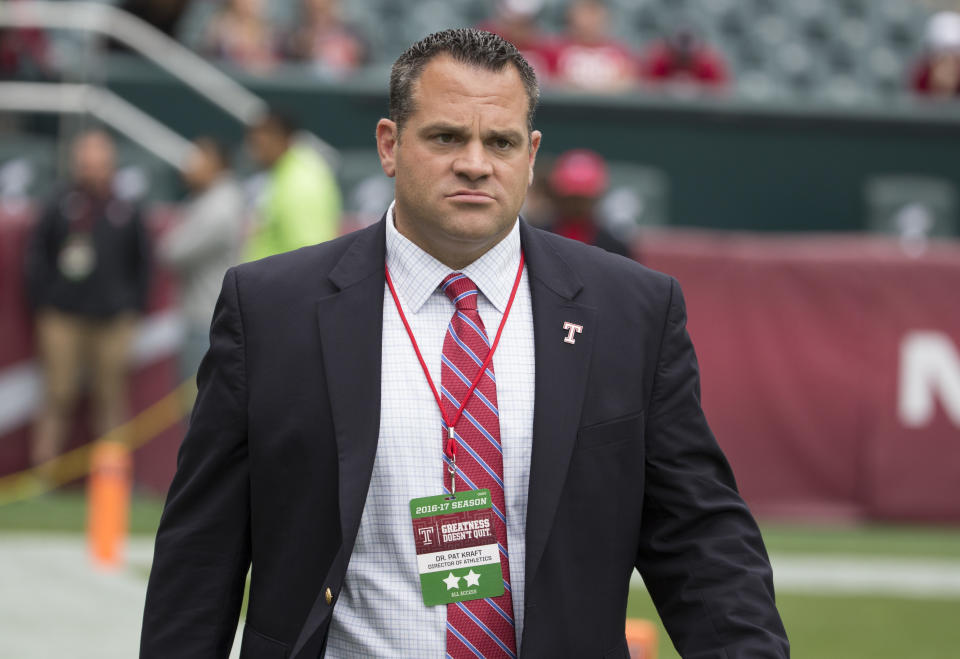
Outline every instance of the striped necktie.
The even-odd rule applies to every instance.
[[[453,659],[472,658],[492,659],[517,656],[508,556],[503,475],[503,460],[495,377],[492,361],[466,406],[456,429],[456,470],[457,489],[490,489],[495,517],[495,532],[500,551],[505,593],[497,597],[448,604],[446,644],[448,657]],[[447,418],[453,418],[490,350],[490,342],[477,310],[478,289],[472,281],[461,273],[451,273],[442,283],[442,289],[456,307],[445,336],[441,359],[441,394]],[[444,491],[450,492],[450,477],[445,462],[443,472]],[[445,426],[443,436],[449,432]]]

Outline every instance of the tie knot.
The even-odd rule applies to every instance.
[[[451,301],[456,305],[457,309],[462,311],[471,310],[476,310],[478,290],[475,284],[465,275],[461,273],[451,273],[442,282],[441,287],[444,292]]]

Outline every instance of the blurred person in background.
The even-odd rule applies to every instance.
[[[303,0],[300,24],[291,37],[288,53],[291,58],[310,64],[316,73],[325,77],[342,78],[354,72],[366,63],[368,58],[368,49],[358,31],[344,21],[339,0]]]
[[[527,193],[521,212],[522,218],[533,226],[543,229],[548,229],[555,216],[554,205],[554,199],[549,180],[549,174],[552,169],[553,157],[547,154],[539,154],[536,167],[533,174],[533,179]]]
[[[223,146],[210,138],[199,138],[183,172],[185,181],[192,192],[181,219],[162,239],[158,247],[158,257],[176,273],[180,286],[180,304],[185,322],[185,333],[180,362],[182,379],[193,377],[209,345],[208,330],[225,271],[237,262],[241,247],[245,206],[243,191],[229,169],[229,158]]]
[[[498,35],[516,46],[523,56],[532,67],[541,81],[548,82],[555,73],[558,43],[541,30],[538,17],[543,5],[543,0],[500,0],[496,3],[494,14],[486,21],[480,24],[478,28]]]
[[[53,197],[34,228],[28,243],[25,278],[36,321],[36,342],[43,378],[44,396],[32,443],[31,460],[37,466],[60,454],[68,433],[70,416],[81,392],[85,376],[89,379],[94,411],[94,431],[98,437],[119,426],[126,418],[126,380],[131,345],[140,316],[146,307],[150,267],[148,236],[138,207],[115,196],[112,186],[115,170],[115,147],[112,138],[100,129],[81,133],[72,144],[72,179]]]
[[[642,57],[642,75],[645,80],[657,83],[674,83],[689,84],[706,87],[723,87],[728,81],[727,65],[722,55],[697,36],[693,29],[687,27],[677,31],[671,36],[653,44]]]
[[[227,0],[223,7],[214,16],[206,31],[202,47],[204,54],[254,72],[267,71],[278,63],[278,45],[275,30],[264,14],[264,0]]]
[[[567,10],[567,27],[565,35],[558,48],[556,59],[555,82],[567,86],[594,91],[618,91],[633,87],[637,84],[639,72],[639,60],[637,54],[628,46],[613,39],[609,33],[609,11],[603,0],[573,0]]]
[[[605,228],[598,214],[598,204],[607,189],[609,180],[607,166],[601,155],[586,149],[577,149],[566,152],[559,157],[551,171],[549,181],[554,201],[553,205],[555,216],[548,228],[559,235],[602,248],[610,252],[631,258],[631,249]]]
[[[340,234],[341,195],[333,171],[312,146],[296,142],[296,125],[290,118],[278,113],[270,113],[251,128],[248,134],[248,147],[255,161],[269,172],[266,187],[257,205],[255,224],[245,249],[245,260],[253,260],[329,240]]]
[[[912,86],[916,93],[932,96],[953,97],[960,94],[960,13],[949,11],[935,13],[928,21],[924,39],[927,51],[913,71]]]

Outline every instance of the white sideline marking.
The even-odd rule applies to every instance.
[[[931,599],[960,599],[960,560],[913,558],[868,557],[856,555],[780,555],[771,556],[776,591],[825,595],[876,595],[906,598]],[[632,587],[643,587],[642,580],[636,570],[631,580]]]
[[[87,556],[84,536],[77,534],[4,533],[0,534],[0,657],[35,659],[68,656],[72,659],[126,659],[137,656],[146,585],[145,572],[152,560],[153,538],[132,538],[125,551],[129,567],[111,572],[95,569]],[[868,594],[911,598],[960,599],[960,560],[842,556],[777,555],[773,560],[776,585],[779,591],[824,594]],[[237,659],[243,625],[239,626],[231,657]],[[639,577],[635,575],[635,586],[643,587]]]
[[[943,559],[901,559],[881,557],[841,556],[788,557],[780,555],[772,558],[775,586],[789,592],[884,595],[925,599],[942,598],[960,598],[960,562]]]
[[[75,534],[20,534],[7,532],[0,536],[0,656],[21,659],[48,659],[52,657],[70,657],[74,659],[127,659],[138,656],[146,583],[143,572],[129,568],[110,571],[95,568],[87,554],[84,536]],[[126,555],[131,566],[148,569],[152,555],[153,538],[135,538],[127,547]],[[230,656],[234,659],[239,656],[241,624]]]

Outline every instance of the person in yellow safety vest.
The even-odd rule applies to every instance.
[[[289,119],[279,114],[269,113],[250,129],[247,140],[251,154],[258,164],[269,170],[268,179],[257,212],[257,218],[244,250],[244,261],[250,261],[329,240],[338,236],[340,231],[341,195],[333,171],[314,148],[295,140],[296,125]]]

